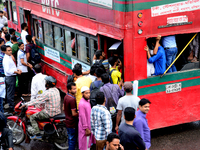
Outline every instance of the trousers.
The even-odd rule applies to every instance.
[[[15,92],[16,80],[16,76],[7,76],[5,77],[6,91],[6,96],[7,102],[9,105],[9,109],[10,111],[14,111],[14,96]]]
[[[37,121],[35,120],[40,120],[49,119],[50,118],[49,115],[44,111],[46,110],[43,110],[30,116],[30,120],[33,130],[33,134],[35,135],[40,133],[40,132]]]

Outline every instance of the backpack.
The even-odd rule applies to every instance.
[[[38,51],[35,46],[35,45],[31,47],[30,45],[26,45],[30,48],[31,48],[30,57],[30,62],[33,66],[34,65],[41,62],[41,57]]]
[[[98,92],[100,92],[100,87],[104,86],[103,85],[103,82],[101,82],[98,88],[95,86],[94,82],[92,82],[91,85],[93,89],[90,94],[90,100],[91,108],[96,105],[97,105],[95,97]]]

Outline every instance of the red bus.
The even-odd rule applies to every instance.
[[[13,28],[17,31],[17,35],[20,36],[21,29],[20,24],[27,21],[29,28],[29,34],[37,36],[37,45],[42,57],[43,69],[46,74],[54,76],[58,81],[57,87],[66,93],[66,83],[68,75],[72,74],[73,65],[78,62],[82,64],[84,70],[88,70],[92,64],[92,59],[94,54],[97,49],[102,49],[109,57],[112,53],[108,49],[119,41],[117,52],[123,56],[123,77],[125,81],[139,81],[134,83],[139,88],[135,90],[140,98],[146,97],[152,102],[150,111],[147,117],[151,129],[155,129],[193,121],[200,120],[199,111],[200,110],[199,93],[200,87],[199,62],[189,63],[184,59],[188,56],[189,46],[175,64],[179,72],[165,74],[162,78],[158,76],[147,77],[147,56],[144,50],[148,38],[157,36],[158,34],[163,36],[176,35],[177,42],[179,53],[185,46],[195,33],[200,32],[200,14],[200,0],[128,0],[36,0],[6,0],[8,13],[8,24],[9,28]]]

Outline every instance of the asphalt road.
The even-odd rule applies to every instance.
[[[151,131],[152,143],[150,150],[200,150],[200,121],[196,121],[198,122],[195,122],[184,124],[179,125],[165,128],[154,130]],[[15,150],[38,150],[36,149],[43,150],[54,150],[56,149],[54,145],[53,144],[36,141],[31,141],[29,144],[24,142],[19,145],[15,146]],[[25,100],[29,100],[29,97],[26,97]],[[15,100],[19,102],[19,99]],[[62,97],[64,96],[63,94]]]

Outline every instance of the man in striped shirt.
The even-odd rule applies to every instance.
[[[108,135],[112,132],[112,122],[110,113],[105,106],[105,102],[106,100],[103,92],[98,92],[95,98],[97,103],[97,105],[92,108],[90,119],[91,123],[91,131],[95,137],[96,141],[96,149],[98,150],[102,150],[106,144],[106,140]]]
[[[47,119],[61,113],[60,106],[60,102],[61,100],[59,90],[55,87],[56,85],[56,80],[55,78],[51,76],[47,76],[45,79],[46,81],[46,85],[45,85],[47,89],[42,95],[35,99],[29,102],[24,105],[20,107],[31,106],[45,102],[45,109],[39,112],[34,114],[30,117],[30,121],[32,125],[34,136],[31,137],[31,139],[35,139],[42,140],[42,136],[40,135],[40,131],[36,120],[40,120]]]

